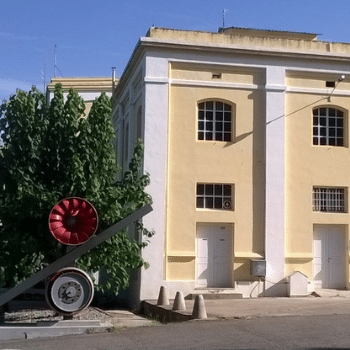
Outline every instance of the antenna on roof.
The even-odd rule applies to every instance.
[[[43,81],[44,89],[44,93],[46,89],[46,64],[44,64],[44,70],[41,70],[41,77]]]
[[[225,9],[223,9],[223,30],[225,27],[225,12],[229,11]]]
[[[54,50],[54,77],[56,77],[56,68],[61,75],[63,78],[63,74],[62,73],[57,66],[56,61],[57,46],[55,43]]]
[[[54,50],[54,77],[56,77],[56,56],[57,46],[55,43]]]

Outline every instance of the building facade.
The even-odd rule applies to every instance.
[[[140,300],[157,298],[160,285],[167,286],[172,298],[177,290],[189,294],[202,289],[224,290],[231,289],[246,296],[264,295],[269,296],[287,295],[288,276],[299,270],[307,279],[309,292],[319,288],[349,288],[349,218],[348,198],[350,159],[348,122],[350,106],[350,44],[320,42],[315,34],[230,28],[220,29],[218,33],[174,30],[152,27],[145,37],[141,38],[113,94],[113,120],[116,128],[118,159],[125,170],[130,159],[136,139],[141,137],[145,147],[143,170],[150,173],[151,184],[147,189],[153,199],[154,211],[143,219],[146,227],[156,232],[143,254],[150,267],[142,270],[135,286]],[[266,273],[257,274],[250,270],[254,260],[266,263]]]
[[[54,90],[57,83],[61,84],[64,92],[64,97],[68,96],[69,89],[75,89],[84,100],[86,109],[84,110],[87,116],[95,99],[95,98],[99,97],[102,92],[106,93],[108,97],[112,97],[112,92],[114,88],[117,83],[117,79],[110,77],[53,77],[47,87],[46,92],[47,101],[51,101],[54,96]]]

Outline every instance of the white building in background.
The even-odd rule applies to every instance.
[[[74,90],[78,91],[79,95],[84,99],[86,107],[86,115],[89,111],[95,98],[99,97],[102,92],[106,93],[108,97],[111,97],[113,89],[117,83],[117,79],[113,79],[112,77],[83,77],[85,78],[77,77],[53,77],[47,87],[46,95],[49,102],[53,98],[55,85],[59,83],[61,84],[64,92],[64,96],[66,97],[68,93],[69,89],[73,88]]]

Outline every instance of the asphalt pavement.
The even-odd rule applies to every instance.
[[[259,317],[247,319],[214,320],[204,321],[194,321],[168,324],[159,324],[149,327],[126,328],[111,333],[68,335],[64,337],[39,338],[35,339],[0,341],[0,349],[7,350],[52,350],[63,349],[86,350],[178,350],[251,349],[274,349],[278,350],[291,349],[315,350],[336,349],[350,349],[349,315],[327,315],[325,316],[303,316]]]
[[[205,308],[208,316],[208,320],[223,319],[240,319],[244,318],[248,319],[252,318],[274,316],[301,316],[334,315],[350,315],[350,291],[322,290],[316,294],[305,297],[289,298],[282,297],[274,298],[269,297],[263,298],[239,299],[223,299],[205,300]],[[156,323],[157,319],[157,315],[151,320],[124,310],[106,310],[110,317],[107,323],[96,320],[88,321],[80,321],[38,322],[34,324],[4,324],[0,326],[0,340],[13,339],[29,339],[39,337],[48,337],[61,335],[103,332],[119,328],[130,327],[148,326]],[[191,315],[194,301],[190,300],[186,300],[186,313]],[[172,300],[169,306],[163,306],[167,309],[172,309]],[[149,301],[155,304],[157,301]],[[207,320],[202,320],[199,322],[204,322]]]

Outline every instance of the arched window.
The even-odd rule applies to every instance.
[[[220,101],[206,101],[198,104],[198,140],[220,141],[224,141],[228,142],[232,141],[232,105],[224,103]]]
[[[313,145],[339,146],[344,146],[344,112],[335,108],[323,107],[313,109]]]

